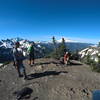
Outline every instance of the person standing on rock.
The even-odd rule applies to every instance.
[[[66,64],[67,66],[69,59],[69,53],[67,51],[64,56],[64,64]]]
[[[16,42],[14,48],[13,47],[13,52],[14,64],[15,68],[16,67],[18,74],[19,78],[20,77],[24,76],[24,79],[27,79],[27,77],[24,65],[23,64],[24,56],[23,55],[23,51],[20,47],[20,43],[18,42]],[[22,74],[23,72],[23,76]]]
[[[31,44],[28,48],[27,50],[29,59],[29,64],[30,66],[34,65],[34,42],[32,43]]]

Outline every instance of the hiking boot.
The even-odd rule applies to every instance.
[[[23,75],[19,74],[21,75],[18,75],[19,78],[23,77]]]
[[[30,67],[33,67],[34,65],[35,64],[31,64]]]
[[[24,80],[28,80],[29,79],[27,75],[26,77],[25,75]]]
[[[34,61],[32,64],[34,65]]]
[[[34,61],[31,65],[31,68],[34,64]]]

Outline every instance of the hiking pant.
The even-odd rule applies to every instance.
[[[26,73],[25,68],[22,61],[21,60],[17,60],[17,67],[16,65],[18,73],[19,76],[23,74],[24,76],[25,77],[26,77]]]
[[[66,57],[66,61],[65,59],[64,62],[67,66],[69,60],[69,56],[67,59]]]

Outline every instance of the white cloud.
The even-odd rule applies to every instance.
[[[80,38],[74,37],[70,37],[70,39],[81,42],[84,43],[82,42],[89,43],[96,43],[97,44],[100,40],[98,39],[85,38]]]
[[[100,40],[100,39],[85,38],[76,37],[72,37],[62,36],[54,35],[56,39],[57,40],[61,40],[61,38],[65,38],[65,39],[77,42],[86,43],[91,43],[98,44],[98,43]],[[48,40],[52,39],[53,36],[46,36],[44,37],[48,38]]]

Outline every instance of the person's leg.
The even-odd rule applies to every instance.
[[[30,54],[29,61],[31,67],[32,64],[32,54]]]
[[[67,59],[65,62],[66,66],[68,63]]]
[[[17,68],[18,76],[21,77],[22,77],[20,70],[20,66],[18,64]]]
[[[35,64],[34,63],[34,54],[32,54],[31,57],[31,65]]]
[[[20,77],[24,76],[22,75],[22,71],[21,67],[22,65],[22,61],[19,60],[18,63],[18,67],[17,68],[19,77]]]
[[[26,71],[24,66],[23,75],[24,75],[24,79],[28,78],[27,77]]]
[[[32,64],[34,64],[34,57],[32,60]]]
[[[68,58],[66,58],[65,62],[64,60],[65,65],[68,65]]]
[[[68,56],[67,63],[68,65],[70,63],[69,58]]]
[[[20,70],[22,73],[24,77],[25,80],[27,77],[25,68],[23,64],[24,63],[21,63]]]
[[[66,59],[64,59],[64,64],[66,64]]]
[[[31,55],[29,55],[28,62],[29,65],[31,65]]]
[[[28,62],[29,64],[30,65],[31,65],[31,61],[30,58]]]
[[[32,66],[32,58],[30,56],[30,66]]]

